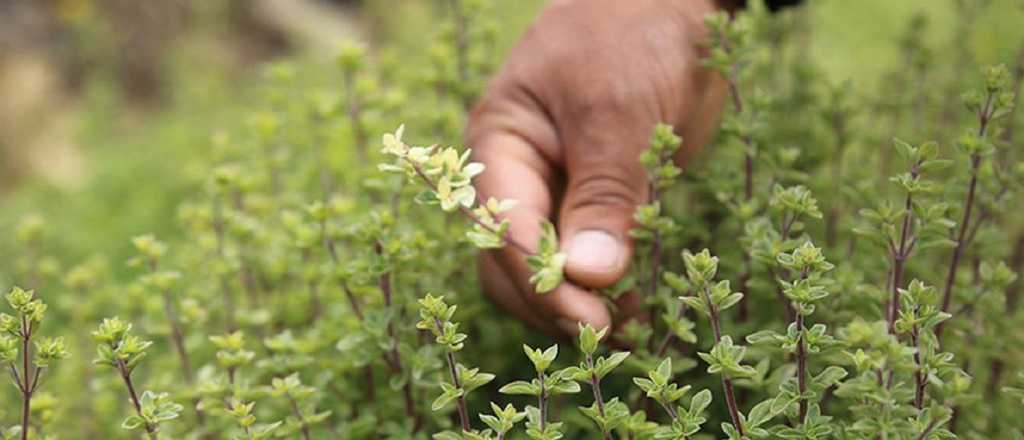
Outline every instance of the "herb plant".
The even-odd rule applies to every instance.
[[[1024,225],[1016,214],[1023,182],[1018,97],[1024,77],[1024,56],[996,60],[996,48],[977,54],[964,42],[937,43],[927,37],[925,17],[914,17],[897,44],[902,63],[888,67],[878,90],[858,82],[834,82],[807,51],[808,10],[769,13],[757,1],[741,12],[708,16],[705,65],[727,82],[729,98],[715,142],[685,167],[673,160],[685,143],[668,124],[650,127],[650,147],[636,158],[646,173],[650,198],[636,208],[631,236],[638,248],[627,277],[600,292],[610,305],[625,294],[638,294],[644,314],[600,330],[581,323],[573,340],[555,340],[529,331],[482,298],[473,262],[477,251],[510,247],[522,252],[537,296],[566,282],[556,226],[544,222],[539,243],[523,243],[508,234],[514,200],[483,199],[473,182],[485,170],[458,141],[467,110],[479,94],[499,52],[498,2],[453,0],[440,5],[436,29],[420,59],[347,43],[329,68],[285,59],[266,66],[258,86],[260,99],[242,109],[181,165],[187,177],[171,230],[118,231],[120,252],[86,257],[66,250],[83,237],[53,219],[23,214],[3,242],[18,255],[0,265],[4,281],[47,293],[49,307],[31,290],[13,287],[6,298],[11,310],[0,316],[0,357],[14,384],[0,410],[3,438],[326,439],[556,440],[561,439],[1024,439],[1024,318],[1018,274],[1024,264]],[[959,53],[964,59],[941,59],[932,53]],[[976,58],[996,65],[970,70]],[[1021,54],[1024,42],[1001,42]],[[82,356],[96,349],[95,364]]]

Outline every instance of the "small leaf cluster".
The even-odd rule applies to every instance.
[[[671,358],[667,358],[655,370],[647,371],[647,377],[637,377],[633,379],[634,383],[645,393],[646,397],[655,400],[669,415],[672,422],[670,426],[661,428],[655,437],[670,439],[685,439],[700,431],[701,427],[707,420],[704,413],[713,400],[710,390],[703,390],[697,393],[691,398],[689,408],[682,406],[678,403],[692,388],[688,385],[680,387],[671,381],[673,371]]]
[[[140,409],[139,414],[127,417],[122,423],[122,428],[129,430],[134,430],[142,428],[146,426],[159,426],[161,423],[178,418],[183,409],[182,405],[170,401],[168,393],[154,393],[150,391],[145,391],[139,399]]]
[[[537,254],[528,256],[526,262],[532,272],[529,282],[533,284],[537,293],[542,294],[552,291],[563,282],[563,271],[568,257],[559,250],[558,237],[553,225],[548,222],[542,222],[541,227],[542,232],[539,242]]]
[[[132,324],[115,317],[103,320],[97,330],[92,333],[92,338],[97,344],[97,358],[93,361],[95,364],[108,366],[114,369],[123,381],[135,412],[122,422],[121,427],[127,430],[141,429],[147,433],[150,438],[155,439],[161,427],[165,422],[178,418],[184,406],[170,401],[167,394],[145,391],[139,396],[134,385],[132,374],[147,354],[147,350],[153,343],[130,333]]]

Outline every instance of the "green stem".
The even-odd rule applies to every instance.
[[[457,399],[457,406],[460,423],[463,432],[469,432],[471,428],[469,422],[468,413],[465,400],[465,394],[458,373],[456,360],[453,352],[447,350],[446,359],[449,373],[452,380],[452,384],[456,389],[463,390],[463,393]],[[443,325],[439,318],[434,317],[434,321],[435,325],[439,332],[443,332]]]
[[[38,377],[39,371],[37,368],[35,379],[30,380],[31,372],[30,355],[30,349],[31,325],[26,317],[23,316],[21,320],[22,360],[22,382],[19,386],[22,396],[22,411],[21,424],[22,428],[21,435],[21,440],[27,440],[30,427],[31,400],[34,392],[34,387]]]
[[[295,399],[289,396],[289,401],[292,411],[296,418],[301,428],[301,430],[304,440],[310,440],[311,436],[309,427],[306,422],[304,417]]]

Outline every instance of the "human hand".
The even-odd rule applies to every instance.
[[[639,156],[646,148],[654,126],[659,122],[672,123],[685,142],[676,160],[683,162],[711,137],[727,92],[724,80],[699,64],[705,32],[703,17],[715,11],[714,0],[556,0],[544,9],[513,51],[470,116],[466,141],[489,170],[477,178],[477,187],[483,198],[516,199],[520,204],[506,214],[511,223],[509,234],[518,242],[533,245],[539,241],[541,220],[550,218],[558,227],[561,249],[568,257],[565,270],[567,280],[549,294],[535,294],[523,253],[510,247],[480,255],[481,278],[487,292],[497,303],[527,323],[554,335],[575,335],[578,321],[602,328],[636,315],[641,303],[635,292],[619,298],[615,320],[601,297],[591,290],[612,285],[624,275],[632,258],[633,244],[628,234],[635,206],[648,202],[649,192]]]

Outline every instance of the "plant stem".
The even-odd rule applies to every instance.
[[[913,222],[913,194],[908,191],[904,205],[905,210],[901,227],[899,241],[896,247],[890,246],[890,256],[892,263],[892,272],[890,290],[891,296],[889,301],[887,319],[887,327],[889,334],[895,334],[895,325],[900,309],[900,288],[902,287],[905,262],[910,252],[909,243],[912,243],[911,237]],[[911,177],[915,182],[919,176],[919,163],[915,163],[911,170]]]
[[[806,344],[804,334],[804,315],[798,312],[796,318],[796,322],[797,330],[800,335],[797,342],[797,350],[796,354],[798,387],[801,397],[807,390],[807,359]],[[798,419],[800,424],[803,424],[808,410],[808,402],[802,396],[799,401],[799,408]]]
[[[169,322],[171,330],[172,342],[178,355],[181,366],[183,377],[187,385],[193,384],[193,373],[189,356],[185,347],[183,331],[178,320],[177,314],[173,304],[170,292],[165,289],[162,294],[165,312]]]
[[[950,264],[945,282],[942,300],[942,311],[947,312],[951,304],[953,290],[960,261],[965,249],[965,238],[969,223],[974,202],[978,177],[978,169],[980,165],[981,159],[980,155],[976,154],[971,157],[971,177],[969,185],[968,193],[965,200],[963,214],[953,253],[950,260]],[[946,323],[940,323],[936,328],[936,336],[940,338]]]
[[[238,244],[238,261],[239,267],[237,273],[240,285],[246,296],[249,308],[260,308],[260,296],[255,282],[253,273],[246,257],[247,251],[245,242],[240,240]],[[233,208],[240,213],[245,211],[244,195],[237,189],[233,189],[232,194]]]
[[[659,230],[654,229],[650,231],[652,233],[651,246],[649,257],[650,261],[650,274],[648,298],[652,299],[656,297],[659,286],[661,267],[662,238]],[[648,175],[649,203],[653,204],[659,202],[660,196],[656,178]],[[659,349],[659,357],[663,356],[673,335],[671,331],[668,331]],[[647,344],[649,350],[653,348],[654,334],[654,325],[651,324],[651,334],[648,339]],[[676,320],[680,319],[683,315],[679,315]]]
[[[919,440],[925,440],[930,433],[937,427],[938,421],[933,419],[919,435],[916,439]]]
[[[138,416],[141,418],[143,417],[142,410],[138,395],[134,387],[131,377],[131,373],[125,364],[123,360],[118,359],[116,366],[126,386],[132,404]],[[143,418],[144,428],[149,438],[153,440],[157,440],[156,429],[157,428]]]
[[[365,319],[359,303],[354,294],[346,283],[344,281],[340,282],[340,283],[348,301],[352,311],[361,323]]]
[[[19,386],[22,395],[21,436],[21,440],[27,440],[30,427],[31,400],[34,392],[35,384],[39,373],[39,369],[36,370],[36,378],[30,381],[31,373],[31,365],[30,340],[32,332],[31,324],[26,317],[22,316],[21,323],[22,361],[22,382]]]
[[[538,375],[540,386],[540,393],[538,396],[538,403],[540,415],[539,427],[542,433],[546,431],[548,408],[548,390],[546,386],[546,374],[541,371]]]
[[[732,381],[723,373],[721,378],[728,408],[733,425],[741,437],[745,435],[744,430],[736,401],[734,387]],[[709,318],[715,338],[716,345],[721,342],[722,334],[720,321],[717,309],[711,301],[710,294],[708,287],[704,286],[701,290],[705,304],[708,310]]]
[[[924,395],[926,384],[922,369],[920,335],[919,330],[915,324],[911,333],[912,342],[916,350],[914,354],[914,360],[917,367],[915,374],[915,397],[914,401],[915,407],[919,410],[923,409],[924,403]]]
[[[169,289],[162,289],[161,294],[164,308],[165,316],[168,321],[171,333],[171,340],[178,356],[183,377],[187,385],[192,385],[194,377],[189,357],[184,342],[184,334],[173,303],[173,298]],[[158,270],[158,263],[154,260],[148,260],[150,272],[155,274]]]
[[[392,368],[392,372],[396,375],[404,375],[404,368],[400,352],[398,349],[398,338],[395,330],[393,321],[388,323],[387,330],[391,345],[390,350],[390,363]],[[415,431],[418,431],[421,424],[421,418],[416,410],[412,392],[412,384],[411,380],[406,380],[403,386],[404,407],[406,415],[414,420]],[[389,310],[393,309],[393,295],[391,279],[392,275],[392,271],[387,271],[380,276],[379,281],[379,287],[384,298],[385,307]],[[379,242],[375,244],[375,251],[377,255],[383,258],[383,247]]]
[[[805,333],[806,335],[805,315],[798,310],[795,306],[789,304],[789,309],[793,314],[793,322],[799,335],[798,337],[795,356],[797,363],[797,373],[798,390],[801,396],[807,392],[807,375],[808,371],[807,362],[807,351]],[[803,424],[805,420],[808,409],[808,401],[802,397],[799,399],[798,423]],[[809,270],[805,269],[800,272],[799,277],[800,280],[807,280]],[[788,233],[788,227],[784,225],[784,238]]]
[[[496,236],[501,237],[503,241],[512,246],[522,253],[528,255],[534,254],[529,247],[511,237],[502,236],[496,229],[488,225],[481,220],[471,211],[459,203],[458,207],[461,213],[476,224]],[[418,164],[405,157],[406,162],[410,164],[416,174],[420,177],[423,182],[429,186],[432,190],[437,191],[437,184],[430,179]]]
[[[228,333],[234,332],[237,329],[235,317],[235,302],[234,293],[230,286],[230,282],[224,274],[218,274],[220,286],[222,292],[224,304],[226,325]],[[217,253],[217,256],[222,260],[226,260],[224,229],[224,223],[221,200],[219,196],[215,196],[213,200],[214,208],[213,229],[215,233]]]
[[[752,274],[752,259],[749,252],[743,252],[743,271],[740,276],[739,281],[739,287],[740,291],[745,292],[749,291],[748,287]],[[738,305],[738,318],[740,322],[746,322],[749,318],[749,302],[745,296]]]
[[[660,399],[656,399],[659,404],[669,415],[673,421],[678,421],[679,418],[678,413],[672,406],[671,404],[666,404],[667,399],[663,392]]]
[[[656,357],[660,358],[664,357],[672,341],[675,337],[675,333],[668,331],[664,337],[658,348]],[[686,309],[685,305],[680,304],[679,309],[675,317],[676,321],[681,320],[685,314]]]
[[[340,261],[334,241],[328,236],[326,226],[326,219],[320,222],[321,233],[324,245],[332,261],[336,266],[340,265]],[[346,282],[342,279],[339,284],[346,297],[352,311],[360,321],[364,321],[364,316],[362,312],[360,304]]]
[[[832,162],[832,176],[829,177],[833,180],[833,196],[837,198],[841,197],[841,189],[843,170],[843,159],[847,144],[846,125],[846,121],[839,113],[835,113],[831,119],[831,126],[836,139],[835,152],[835,156]],[[826,221],[826,246],[830,248],[834,246],[838,240],[839,217],[841,216],[842,212],[838,203],[833,203],[829,209]]]
[[[465,400],[465,393],[460,379],[458,375],[457,365],[454,353],[449,350],[446,354],[446,360],[450,376],[452,380],[452,384],[456,389],[463,390],[463,393],[457,399],[457,408],[460,421],[463,432],[469,432],[471,428],[468,417],[468,413]],[[434,317],[434,321],[435,325],[439,332],[443,332],[443,325],[439,318]]]
[[[605,417],[605,406],[600,384],[600,380],[594,371],[594,364],[592,355],[586,355],[586,362],[587,366],[591,371],[590,383],[595,401],[600,416],[603,420]],[[610,433],[602,427],[602,435],[604,440],[612,440]]]
[[[309,323],[314,324],[319,318],[322,306],[319,293],[319,285],[315,279],[308,282],[309,304]]]
[[[301,430],[304,440],[310,440],[310,432],[309,428],[299,407],[295,399],[289,396],[289,400],[292,411],[296,418],[301,428]]]
[[[183,378],[187,386],[192,386],[194,381],[194,376],[189,356],[185,346],[184,335],[176,310],[174,307],[172,295],[168,289],[164,289],[161,293],[164,307],[164,311],[170,327],[171,333],[171,340],[179,359],[180,365],[182,372]],[[205,426],[205,417],[202,411],[199,410],[197,406],[193,405],[198,426]],[[157,269],[156,261],[150,261],[151,272],[155,273]]]
[[[660,232],[656,229],[652,231],[653,234],[650,254],[651,268],[650,276],[649,297],[652,298],[656,297],[658,290],[661,266],[661,251],[662,245]],[[649,185],[650,199],[650,203],[658,203],[660,196],[656,183],[652,181]]]
[[[962,218],[960,223],[955,247],[950,261],[950,265],[947,273],[942,300],[942,312],[948,312],[951,303],[956,276],[959,264],[967,244],[965,239],[969,224],[974,203],[980,165],[982,160],[981,154],[976,152],[971,155],[971,166],[970,171],[971,175],[967,195],[965,199]],[[980,138],[986,137],[993,110],[993,104],[994,96],[989,92],[982,107],[978,112],[979,129],[976,135]],[[940,341],[946,322],[941,322],[935,329],[936,338]]]
[[[744,202],[750,202],[753,197],[755,167],[754,160],[753,141],[749,136],[745,135],[740,137],[745,147],[744,162]],[[748,292],[748,284],[752,275],[752,259],[749,252],[744,252],[743,259],[743,271],[740,277],[739,289],[743,292]],[[743,101],[736,83],[734,79],[730,78],[728,82],[730,94],[737,115],[742,115],[744,110]],[[746,296],[740,301],[739,308],[739,317],[741,322],[745,322],[749,317],[749,304]]]
[[[27,440],[28,438],[29,427],[31,406],[31,396],[27,395],[23,395],[22,403],[23,403],[22,407],[21,428],[22,426],[21,437],[22,440]]]
[[[348,301],[352,311],[361,323],[366,321],[360,305],[354,294],[344,280],[340,280],[339,283]],[[364,378],[366,386],[364,389],[364,397],[369,401],[375,401],[376,395],[373,367],[369,365],[364,368]],[[334,241],[326,234],[326,221],[321,221],[321,231],[324,238],[324,245],[334,264],[339,265],[340,261]],[[411,390],[407,389],[412,385],[407,385],[403,391],[405,396],[406,404],[407,409],[411,407],[409,404],[411,395]],[[415,425],[417,428],[421,426],[422,419],[417,413]],[[386,363],[391,364],[386,353],[383,357]]]
[[[786,316],[786,322],[793,322],[796,318],[796,313],[790,301],[786,297],[781,286],[776,286],[776,295],[779,301],[779,303],[783,305]],[[771,278],[779,278],[774,269],[769,266],[768,271]]]
[[[454,17],[455,33],[455,47],[457,68],[460,84],[466,85],[469,81],[469,39],[467,25],[467,18],[463,9],[461,0],[448,0]],[[464,109],[468,111],[472,107],[473,101],[465,92],[460,90],[460,96]]]
[[[753,139],[748,135],[741,135],[740,139],[745,147],[743,168],[744,172],[744,201],[748,202],[753,199],[754,187],[755,163]],[[734,65],[730,70],[730,74],[726,77],[728,89],[732,105],[737,116],[742,116],[745,110],[744,101],[737,82],[738,66]],[[747,285],[752,275],[752,259],[749,252],[744,252],[743,261],[743,271],[740,276],[739,288],[743,293],[748,291]],[[749,304],[746,296],[739,303],[739,320],[744,323],[749,317]],[[728,53],[732,51],[727,39],[722,35],[723,49]]]
[[[779,299],[779,303],[784,306],[787,319],[787,322],[794,322],[797,318],[797,314],[795,309],[784,293],[781,284],[776,284],[776,295]],[[780,229],[780,239],[783,244],[789,240],[791,229],[797,218],[797,215],[789,215],[788,213],[783,215],[782,223]],[[772,267],[768,267],[768,271],[772,279],[782,279],[775,271]]]
[[[353,131],[354,140],[358,157],[362,161],[366,159],[367,141],[367,137],[362,122],[362,106],[357,94],[355,84],[355,77],[353,73],[346,71],[344,77],[344,86],[347,97],[347,116]],[[330,188],[330,186],[325,186],[325,188]]]

